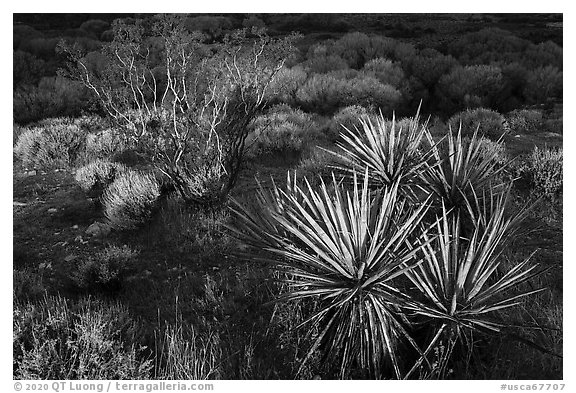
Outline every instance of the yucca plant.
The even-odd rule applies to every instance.
[[[340,377],[350,376],[350,370],[356,367],[372,377],[383,377],[388,366],[392,369],[395,377],[401,378],[403,374],[398,348],[402,341],[418,348],[406,331],[407,321],[401,308],[407,296],[397,288],[397,278],[414,266],[416,254],[424,244],[408,240],[419,234],[421,220],[428,208],[427,202],[416,208],[408,208],[407,201],[398,195],[398,181],[374,194],[369,189],[369,171],[366,170],[363,183],[354,174],[352,190],[346,191],[342,183],[333,178],[330,187],[322,181],[317,192],[306,179],[302,187],[293,180],[285,191],[273,185],[271,193],[260,188],[257,196],[261,204],[257,211],[251,211],[237,203],[233,209],[240,222],[235,232],[244,242],[270,254],[264,258],[282,271],[289,290],[277,300],[285,301],[315,298],[319,305],[318,311],[308,317],[301,327],[308,323],[317,324],[320,332],[306,359],[319,347],[328,359],[338,364]]]
[[[419,112],[407,122],[397,122],[394,115],[391,122],[384,119],[382,113],[373,120],[369,117],[360,118],[360,128],[350,129],[344,127],[344,131],[340,135],[343,142],[336,143],[343,153],[332,153],[345,162],[347,166],[336,168],[350,175],[356,172],[362,172],[367,166],[369,170],[370,186],[376,188],[389,187],[396,183],[400,185],[401,192],[405,195],[413,195],[419,187],[419,180],[422,171],[426,170],[428,158],[432,155],[430,147],[425,148],[422,142],[426,140],[431,141],[431,137],[427,128],[427,122],[420,124]]]
[[[422,263],[404,272],[421,294],[413,296],[414,302],[407,305],[417,317],[429,326],[434,326],[433,336],[422,356],[406,376],[410,376],[425,360],[428,364],[427,356],[433,348],[444,348],[436,369],[436,377],[443,377],[453,349],[458,342],[465,345],[472,343],[470,337],[474,332],[485,333],[500,332],[508,323],[499,316],[499,311],[520,304],[521,298],[540,291],[536,290],[521,292],[514,289],[535,275],[536,265],[530,265],[531,255],[523,261],[506,272],[503,267],[505,261],[503,251],[517,231],[527,214],[525,210],[511,216],[504,213],[508,193],[496,196],[490,195],[488,208],[481,209],[468,206],[477,224],[469,237],[463,237],[462,222],[459,213],[449,214],[444,206],[439,220],[434,224],[436,231],[431,234],[424,233],[421,239],[427,243],[422,246]]]
[[[497,188],[501,186],[498,181],[498,175],[505,169],[506,165],[502,165],[499,159],[499,149],[486,149],[483,145],[477,129],[468,141],[463,141],[460,128],[455,137],[450,127],[445,142],[436,144],[431,141],[432,163],[426,166],[426,170],[420,172],[423,188],[435,196],[434,201],[438,210],[442,204],[454,212],[463,214],[467,212],[467,201],[473,200],[476,192],[481,196],[486,188]],[[501,143],[503,139],[499,139],[497,143]]]

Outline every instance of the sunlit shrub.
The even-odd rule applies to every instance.
[[[85,156],[88,162],[98,159],[113,159],[127,149],[127,144],[126,142],[120,133],[113,129],[106,129],[99,132],[93,132],[88,134],[86,138]]]
[[[26,130],[22,133],[15,147],[15,153],[22,161],[25,166],[41,168],[60,168],[73,166],[77,161],[82,153],[86,135],[78,126],[72,125],[66,125],[55,123],[53,124]]]
[[[529,103],[543,103],[552,98],[562,98],[563,86],[563,73],[558,68],[551,66],[536,68],[528,74],[526,85],[524,90],[524,94]]]
[[[439,101],[440,108],[448,113],[467,108],[482,107],[493,107],[499,98],[503,87],[503,76],[500,68],[495,66],[481,65],[475,66],[459,67],[455,68],[448,74],[441,77],[436,88],[436,95]]]
[[[563,188],[563,149],[557,149],[541,148],[535,147],[530,156],[526,157],[516,165],[516,172],[532,191],[535,196],[541,196],[552,199],[557,198],[561,195]]]
[[[402,95],[397,89],[390,85],[383,84],[375,78],[368,76],[362,76],[348,80],[345,86],[344,105],[357,105],[380,111],[388,116],[399,106],[402,100]]]
[[[255,156],[265,153],[299,153],[320,137],[319,130],[311,115],[297,109],[293,109],[285,105],[280,105],[273,108],[266,114],[255,119],[254,124],[254,130],[247,139],[248,155]]]
[[[405,77],[403,70],[399,65],[385,58],[379,58],[368,61],[362,70],[365,74],[374,77],[384,84],[390,85],[396,88],[401,87]]]
[[[108,303],[91,300],[84,300],[71,306],[61,297],[48,297],[38,303],[15,303],[13,314],[13,339],[14,363],[13,376],[17,379],[35,380],[42,379],[88,379],[92,380],[105,379],[149,379],[153,363],[145,357],[143,348],[138,344],[140,329],[125,307],[117,303]]]
[[[115,228],[120,229],[133,229],[145,223],[151,218],[160,194],[160,185],[153,175],[130,170],[124,172],[114,180],[114,181],[105,191],[102,197],[102,203],[104,207],[104,213],[110,225]]]
[[[349,99],[345,97],[348,86],[348,82],[329,75],[319,74],[314,74],[298,89],[296,96],[298,103],[306,110],[325,114],[334,112]]]
[[[93,198],[99,198],[107,187],[121,174],[127,170],[125,166],[119,163],[112,162],[98,159],[80,168],[76,171],[75,180],[83,191]]]
[[[291,105],[296,102],[298,89],[304,84],[308,76],[307,72],[300,66],[294,66],[296,67],[288,68],[284,67],[274,76],[268,88],[268,95],[271,102],[277,101]]]
[[[110,292],[120,289],[129,272],[134,270],[135,259],[138,253],[126,245],[122,247],[114,246],[110,246],[94,255],[80,261],[71,272],[70,277],[76,287],[81,290],[92,291],[103,291]]]
[[[59,77],[43,77],[40,81],[38,86],[24,86],[13,91],[13,116],[15,121],[21,124],[25,124],[47,118],[65,116],[70,116],[75,117],[80,115],[82,111],[90,109],[92,103],[84,86],[76,82]]]
[[[495,139],[500,138],[505,131],[504,122],[505,124],[505,118],[497,112],[489,109],[481,108],[471,109],[456,114],[448,120],[448,124],[453,130],[457,130],[461,127],[463,136],[472,136],[477,129],[480,136],[484,136]]]
[[[514,110],[506,115],[506,120],[511,130],[511,132],[519,134],[532,134],[543,130],[543,119],[542,112],[538,110],[520,109],[522,110]]]

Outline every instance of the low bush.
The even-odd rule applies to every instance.
[[[512,133],[517,134],[533,134],[543,130],[543,119],[542,112],[538,110],[521,109],[512,111],[505,116]]]
[[[392,113],[400,104],[402,100],[402,94],[394,87],[390,85],[381,83],[378,79],[370,76],[358,76],[349,80],[345,86],[344,95],[344,105],[359,105],[376,111],[380,111],[387,116],[393,115]]]
[[[266,114],[255,119],[253,123],[254,127],[254,131],[249,135],[246,142],[248,155],[253,157],[263,154],[299,154],[309,146],[319,139],[321,135],[319,129],[312,116],[300,110],[291,108],[286,105],[280,105],[273,108]]]
[[[70,116],[77,117],[84,111],[92,110],[93,102],[84,86],[77,82],[60,77],[43,77],[37,86],[23,86],[13,91],[13,120],[20,124],[26,124],[48,118],[63,116]]]
[[[112,292],[120,289],[129,272],[133,270],[135,259],[138,253],[126,245],[122,247],[110,246],[93,256],[79,262],[70,275],[71,280],[78,289],[90,291],[101,291]]]
[[[114,180],[114,181],[105,191],[101,199],[104,207],[104,213],[109,223],[113,228],[122,229],[133,229],[141,225],[146,222],[151,218],[160,194],[160,186],[158,181],[153,175],[131,170],[124,172]]]
[[[478,130],[479,135],[494,139],[500,138],[505,131],[505,118],[497,112],[489,109],[481,108],[471,109],[455,114],[448,120],[448,124],[455,132],[460,129],[461,126],[462,135],[470,137]]]
[[[520,177],[521,181],[529,187],[536,197],[543,197],[553,199],[560,197],[563,189],[563,149],[557,149],[542,148],[535,147],[531,155],[520,161],[516,166],[516,174]]]
[[[498,101],[502,99],[502,94],[504,86],[502,71],[499,67],[490,65],[475,65],[477,66],[456,67],[451,70],[450,73],[443,75],[439,80],[435,90],[438,108],[447,114],[468,108],[484,107],[489,108],[495,107]]]
[[[561,99],[563,90],[563,72],[557,68],[552,66],[548,66],[538,68],[529,72],[524,90],[524,94],[528,102],[533,103],[545,103],[551,99]]]
[[[284,67],[275,75],[270,84],[267,95],[269,100],[272,102],[281,102],[290,105],[294,105],[296,102],[298,89],[304,84],[308,76],[307,72],[301,66],[294,66],[296,67],[288,68]]]
[[[88,162],[98,159],[108,159],[113,160],[122,154],[127,148],[126,142],[120,133],[112,129],[106,129],[96,133],[89,133],[86,138],[85,156],[87,162]]]
[[[361,126],[360,120],[368,115],[368,110],[362,106],[356,105],[352,105],[341,109],[334,115],[327,125],[327,129],[326,131],[329,139],[334,140],[338,139],[341,133],[347,130],[353,131]]]
[[[366,75],[371,76],[379,80],[383,84],[392,86],[396,88],[400,88],[405,78],[404,72],[399,65],[385,58],[378,58],[370,61],[364,65],[363,71]]]
[[[59,124],[56,122],[49,125],[29,129],[22,132],[15,147],[15,153],[22,161],[25,166],[41,168],[60,168],[71,167],[76,164],[82,153],[85,141],[86,135],[78,126],[74,125]]]
[[[91,198],[99,198],[107,187],[120,175],[128,169],[124,165],[106,160],[96,160],[80,168],[76,171],[75,180],[82,190]]]
[[[305,110],[322,114],[329,114],[333,113],[344,104],[347,99],[345,96],[348,86],[348,82],[330,75],[322,74],[314,74],[301,86],[296,93],[296,98],[299,105]]]
[[[144,349],[137,344],[140,329],[125,307],[117,303],[105,303],[100,301],[86,300],[70,305],[62,297],[47,297],[38,303],[15,303],[13,314],[13,375],[15,379],[35,380],[40,379],[65,380],[91,379],[149,379],[153,364],[144,355]]]

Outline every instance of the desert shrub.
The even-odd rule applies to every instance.
[[[265,22],[257,16],[255,15],[250,15],[249,17],[244,19],[242,22],[242,26],[248,28],[254,28],[252,27],[261,28],[265,28],[266,26]]]
[[[378,58],[386,58],[397,61],[402,61],[413,56],[416,52],[413,46],[387,37],[377,36],[369,36],[363,33],[357,32],[344,35],[332,44],[328,53],[337,55],[346,61],[351,68],[360,69],[369,61]]]
[[[31,54],[23,51],[18,50],[13,52],[13,86],[16,88],[21,85],[36,85],[47,72],[46,63],[42,60]]]
[[[484,160],[492,161],[497,163],[497,167],[504,167],[510,164],[510,157],[507,151],[505,143],[497,141],[494,141],[488,138],[482,137],[478,140],[479,146],[479,154],[484,157]],[[471,138],[467,137],[462,139],[464,145],[469,145],[471,142]]]
[[[443,75],[447,74],[455,67],[459,65],[458,61],[449,55],[445,55],[438,51],[430,48],[427,48],[420,51],[417,55],[410,58],[402,64],[410,75],[421,81],[426,88],[433,89]]]
[[[314,74],[297,90],[296,97],[299,105],[306,110],[323,114],[333,113],[345,102],[346,98],[345,96],[348,84],[345,80],[338,79],[332,76],[323,74]]]
[[[559,197],[561,195],[563,187],[563,149],[557,149],[541,148],[535,147],[530,156],[525,158],[517,164],[516,172],[520,177],[522,181],[526,183],[537,197],[541,196],[552,199]]]
[[[291,105],[295,104],[297,91],[305,82],[308,76],[307,72],[300,66],[294,66],[296,67],[288,68],[284,67],[275,75],[270,84],[268,91],[268,95],[271,102],[277,101]]]
[[[501,69],[495,66],[481,65],[474,66],[458,67],[453,69],[450,73],[442,76],[438,82],[435,93],[439,101],[438,104],[441,110],[450,113],[467,108],[482,107],[492,108],[500,97],[503,84],[503,77]]]
[[[43,36],[42,32],[39,31],[30,26],[26,25],[18,25],[14,24],[13,27],[13,49],[16,50],[19,48],[22,43],[28,41],[32,39],[44,37]]]
[[[42,276],[39,273],[29,269],[22,270],[13,270],[13,301],[22,301],[40,298],[46,293],[46,289],[44,285]]]
[[[302,63],[302,64],[309,73],[325,73],[336,70],[347,69],[349,68],[348,63],[343,59],[337,55],[328,53],[326,45],[322,44],[318,44],[310,48],[307,54],[307,60]]]
[[[80,25],[80,29],[81,29],[87,32],[97,39],[101,37],[102,33],[106,31],[110,27],[110,23],[99,19],[91,19],[84,22]]]
[[[396,88],[400,88],[405,78],[404,72],[399,65],[385,58],[379,58],[368,61],[364,66],[362,70],[364,74],[374,77],[379,80],[383,84],[390,85]]]
[[[524,94],[528,102],[533,103],[543,103],[552,98],[562,98],[563,86],[563,73],[558,68],[551,66],[544,67],[541,67],[529,72],[524,90]]]
[[[310,32],[317,31],[324,32],[329,31],[340,32],[344,32],[349,30],[351,26],[342,18],[337,14],[303,13],[305,14],[293,15],[282,15],[277,22],[273,23],[279,30],[286,31],[291,31]]]
[[[339,171],[335,168],[342,167],[347,163],[345,161],[326,149],[325,149],[318,146],[313,149],[302,155],[302,156],[296,170],[299,176],[306,177],[312,185],[318,186],[321,178],[329,178],[334,173]]]
[[[184,25],[190,32],[196,31],[200,31],[209,35],[213,39],[221,38],[227,31],[233,28],[233,24],[230,18],[222,16],[212,16],[199,16],[187,18]]]
[[[76,264],[75,268],[70,274],[70,278],[76,287],[81,290],[94,291],[104,291],[108,292],[120,289],[124,281],[130,272],[134,270],[135,259],[139,253],[125,245],[121,247],[112,245],[92,256],[90,256]]]
[[[72,125],[66,125],[55,123],[40,127],[36,127],[22,132],[15,148],[15,152],[25,166],[29,166],[41,168],[55,168],[70,167],[75,165],[83,150],[86,135],[78,126]]]
[[[543,119],[542,112],[538,110],[520,109],[509,112],[506,116],[506,120],[512,133],[519,134],[533,134],[543,130]]]
[[[48,297],[38,303],[16,303],[13,312],[13,322],[14,378],[23,379],[149,379],[152,366],[151,361],[145,359],[143,349],[137,343],[140,329],[125,307],[117,303],[112,304],[91,300],[84,300],[70,306],[62,297]]]
[[[448,45],[448,53],[458,58],[461,63],[466,65],[477,64],[488,64],[501,61],[508,62],[514,59],[520,59],[524,51],[530,46],[530,42],[516,36],[508,31],[496,28],[490,28],[466,34]]]
[[[87,111],[92,107],[92,103],[85,88],[77,82],[71,81],[61,77],[43,77],[37,86],[23,86],[15,90],[13,94],[13,117],[15,121],[21,124],[25,124],[47,118],[67,116],[70,117],[78,117],[83,111]]]
[[[35,159],[43,141],[43,129],[39,128],[27,128],[19,130],[21,131],[14,147],[14,153],[22,162],[26,166],[33,166],[35,162]]]
[[[299,153],[320,137],[319,128],[314,121],[312,116],[300,110],[291,108],[285,105],[280,105],[273,108],[266,114],[256,118],[253,125],[255,129],[246,140],[248,156],[256,156],[260,154],[277,153]]]
[[[368,115],[368,109],[358,105],[353,105],[341,109],[332,117],[327,126],[327,133],[329,138],[333,140],[338,139],[340,133],[347,129],[353,131],[361,126],[360,120]]]
[[[461,127],[463,136],[470,136],[474,134],[477,128],[480,136],[484,136],[495,139],[500,138],[505,131],[504,122],[505,124],[505,118],[497,112],[489,109],[481,108],[477,108],[475,109],[470,109],[456,114],[448,120],[448,124],[453,130],[457,130]]]
[[[552,66],[562,70],[563,64],[563,48],[555,43],[550,41],[546,41],[536,45],[532,45],[523,53],[522,62],[527,67],[531,69],[548,66]]]
[[[91,69],[83,51],[64,43],[58,47],[67,57],[67,75],[87,86],[100,106],[126,138],[147,153],[149,163],[171,180],[172,186],[190,203],[211,207],[225,201],[230,190],[235,186],[243,160],[245,143],[251,121],[265,110],[269,84],[294,50],[295,35],[273,39],[260,30],[249,31],[245,29],[231,32],[216,43],[207,41],[207,34],[200,34],[197,30],[205,31],[215,39],[232,26],[232,19],[225,17],[201,16],[189,18],[184,15],[158,15],[153,18],[115,21],[113,25],[114,40],[104,45],[98,55],[98,63],[105,63],[107,67]],[[155,92],[167,91],[154,97]]]
[[[98,159],[114,159],[128,148],[126,141],[124,139],[122,134],[116,130],[112,129],[106,129],[99,132],[92,132],[88,134],[86,138],[85,155],[85,159],[89,162]]]
[[[397,89],[390,85],[383,84],[378,80],[369,76],[361,76],[348,80],[345,86],[344,97],[344,105],[358,105],[380,111],[387,115],[391,115],[394,110],[399,106],[402,100],[402,95]]]
[[[22,42],[19,47],[20,50],[30,53],[35,56],[42,59],[47,60],[47,61],[55,57],[55,50],[59,41],[59,38],[45,38],[41,37],[39,38],[35,38]]]
[[[160,196],[160,186],[154,175],[131,170],[124,172],[113,181],[101,197],[104,208],[104,213],[110,225],[115,228],[122,229],[132,229],[137,227],[148,221],[152,216],[153,211]]]
[[[127,170],[123,164],[107,161],[108,160],[97,159],[82,167],[76,171],[75,179],[80,188],[92,198],[99,198],[107,187],[120,175]]]

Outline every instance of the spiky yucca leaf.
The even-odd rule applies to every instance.
[[[370,186],[379,188],[392,186],[395,182],[399,184],[402,192],[408,195],[412,195],[415,188],[419,188],[418,181],[421,173],[427,166],[427,160],[431,154],[430,149],[423,149],[422,142],[426,136],[428,140],[431,140],[427,126],[427,122],[421,125],[418,111],[415,117],[411,118],[407,127],[401,125],[397,122],[394,115],[391,122],[387,122],[382,114],[373,122],[371,118],[360,118],[360,128],[352,130],[345,127],[340,135],[343,142],[336,143],[343,153],[332,152],[348,165],[336,168],[352,176],[356,172],[362,172],[365,168],[369,168]]]
[[[283,301],[314,298],[321,304],[319,310],[302,324],[317,323],[321,331],[309,353],[322,345],[328,357],[339,363],[341,377],[346,376],[353,364],[373,376],[382,376],[385,364],[391,364],[397,378],[403,375],[396,347],[401,340],[406,340],[416,347],[405,330],[406,319],[399,307],[408,299],[397,289],[396,279],[416,263],[415,255],[426,242],[416,246],[408,239],[414,236],[427,209],[427,202],[414,210],[407,209],[405,202],[399,198],[397,183],[373,196],[369,190],[369,176],[367,170],[360,186],[355,175],[353,188],[349,193],[334,177],[330,188],[322,181],[319,191],[314,190],[306,179],[303,188],[294,182],[286,191],[275,187],[265,198],[263,192],[259,193],[261,202],[269,204],[252,213],[236,204],[235,211],[242,224],[238,231],[251,234],[250,244],[270,252],[269,261],[287,274],[289,291],[279,299]]]
[[[519,304],[519,299],[537,292],[540,290],[518,293],[513,290],[519,285],[533,277],[536,265],[529,266],[529,262],[532,255],[508,271],[502,272],[503,251],[526,212],[511,216],[504,215],[506,195],[493,198],[492,210],[481,217],[477,214],[477,225],[469,238],[463,238],[460,214],[449,215],[443,206],[442,215],[435,225],[436,231],[434,239],[423,246],[423,262],[414,268],[405,272],[421,294],[421,299],[412,303],[408,306],[415,314],[428,320],[436,321],[438,327],[432,340],[424,354],[428,353],[440,340],[445,339],[452,347],[458,339],[466,342],[466,334],[474,331],[485,332],[497,332],[507,324],[498,320],[498,311]],[[408,375],[424,360],[423,356]],[[422,239],[428,239],[429,235],[425,233]],[[447,356],[452,352],[448,347]]]
[[[498,158],[499,151],[482,149],[482,140],[478,135],[477,129],[467,143],[463,141],[460,128],[456,136],[449,130],[446,140],[447,146],[443,146],[443,143],[433,144],[431,149],[433,164],[428,166],[426,171],[421,172],[422,183],[426,190],[436,196],[437,205],[444,204],[455,212],[466,212],[466,200],[471,200],[475,197],[474,192],[480,192],[488,187],[498,187],[497,175],[506,168],[500,165]],[[500,138],[496,143],[502,143]]]

